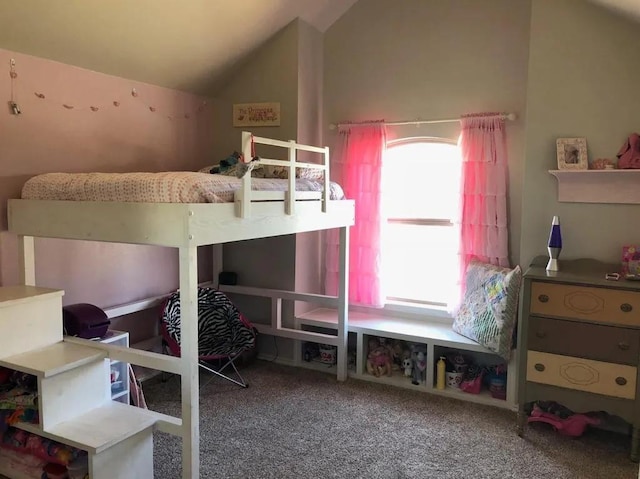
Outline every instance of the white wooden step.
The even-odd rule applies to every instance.
[[[34,350],[14,355],[0,359],[0,365],[12,369],[34,375],[40,378],[48,378],[79,367],[107,358],[107,353],[99,349],[61,341],[60,342]]]
[[[62,315],[62,299],[63,291],[59,290],[22,285],[16,286],[0,287],[0,340],[0,358],[40,348],[61,341],[63,332]]]
[[[36,425],[24,423],[18,423],[16,427],[86,451],[92,454],[98,454],[148,428],[164,423],[165,427],[159,427],[160,430],[167,430],[166,423],[176,428],[181,427],[181,420],[176,418],[152,411],[139,408],[114,401],[111,401],[102,406],[91,410],[72,419],[60,423],[44,431]]]
[[[35,350],[0,359],[0,366],[35,375],[37,379],[39,417],[40,421],[39,430],[47,429],[110,401],[109,368],[106,351],[95,348],[61,341],[57,343]]]

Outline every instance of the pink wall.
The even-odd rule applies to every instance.
[[[6,198],[18,198],[24,181],[33,175],[46,172],[107,172],[193,170],[213,162],[213,106],[198,96],[90,71],[67,65],[0,49],[0,94],[3,100],[0,112],[0,285],[14,284],[17,280],[17,254],[15,237],[6,231]],[[36,278],[39,285],[65,289],[65,303],[88,302],[107,307],[170,291],[178,284],[177,254],[175,250],[166,248],[48,239],[38,239],[36,243]],[[15,59],[17,77],[14,81],[14,94],[22,112],[20,116],[11,115],[7,103],[11,97],[10,59]],[[133,87],[138,92],[137,98],[131,95]],[[73,105],[75,109],[66,109],[63,104]],[[42,93],[46,98],[39,98],[35,93]]]

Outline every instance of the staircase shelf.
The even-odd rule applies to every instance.
[[[111,400],[110,369],[109,358],[111,354],[122,354],[122,347],[88,341],[81,342],[71,338],[65,339],[62,334],[62,291],[26,286],[0,287],[0,366],[30,374],[37,377],[39,424],[17,423],[17,428],[87,451],[90,479],[153,478],[153,430],[175,433],[180,429],[182,423],[180,419]],[[1,472],[12,479],[24,477],[20,472],[7,471],[0,467]],[[136,358],[135,351],[127,351],[129,358]]]

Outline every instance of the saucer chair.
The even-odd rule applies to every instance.
[[[243,316],[232,302],[224,293],[212,288],[199,287],[198,292],[198,361],[200,367],[214,374],[245,388],[249,386],[240,374],[234,362],[245,352],[255,347],[257,329]],[[165,301],[161,309],[160,324],[164,353],[180,357],[180,297],[179,292],[174,292]],[[233,370],[238,380],[223,373],[228,368]]]

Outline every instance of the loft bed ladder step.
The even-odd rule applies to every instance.
[[[50,346],[0,359],[0,365],[15,370],[34,375],[37,379],[39,421],[38,430],[45,430],[106,403],[110,401],[109,368],[106,351],[61,341]]]
[[[62,301],[63,291],[52,289],[21,285],[23,286],[12,286],[0,287],[0,351],[0,358],[11,356],[54,344],[62,340]]]
[[[34,375],[39,378],[48,378],[82,366],[102,360],[107,358],[107,353],[99,349],[61,341],[60,342],[34,350],[14,355],[0,359],[0,366]]]
[[[59,423],[52,427],[43,430],[38,425],[23,423],[18,423],[16,427],[53,440],[87,451],[91,454],[99,454],[141,432],[148,430],[152,433],[154,428],[166,432],[176,431],[180,428],[182,423],[181,419],[113,401],[110,401],[104,405],[90,410],[69,420]]]

